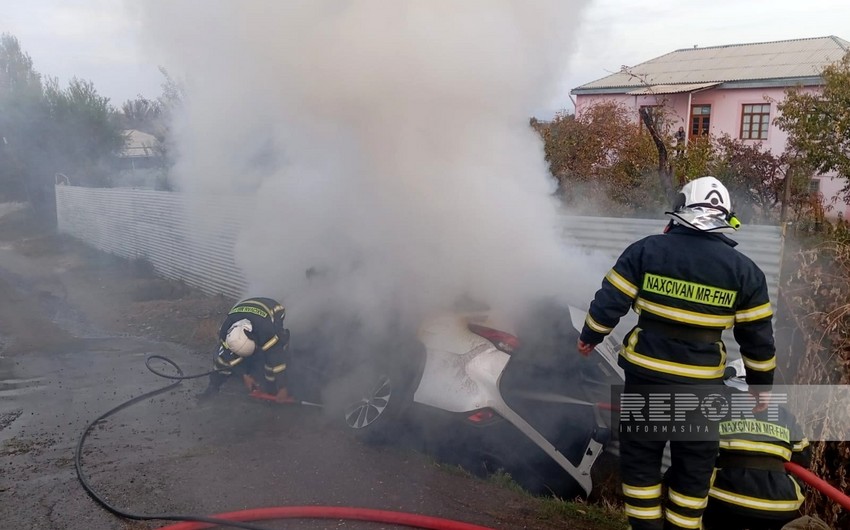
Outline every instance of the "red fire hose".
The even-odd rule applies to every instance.
[[[109,512],[120,517],[136,520],[161,520],[184,521],[164,528],[170,530],[191,530],[230,526],[242,528],[258,528],[247,521],[300,518],[335,519],[359,520],[380,523],[402,525],[415,528],[442,530],[494,530],[486,527],[445,519],[409,513],[345,507],[305,506],[264,508],[225,513],[216,518],[203,516],[175,514],[137,514],[122,510],[112,505],[94,490],[83,472],[82,462],[84,442],[95,425],[112,415],[132,405],[173,389],[183,380],[206,376],[213,372],[186,376],[178,365],[166,357],[156,355],[147,357],[146,365],[153,373],[177,381],[168,385],[132,398],[109,410],[90,422],[80,436],[74,454],[74,460],[78,479],[88,495]],[[178,375],[164,374],[152,368],[150,362],[156,358],[165,362],[173,367]],[[275,397],[258,393],[252,397],[262,399],[273,399]],[[303,404],[321,406],[317,404],[301,402]]]
[[[285,519],[327,519],[358,520],[378,523],[402,525],[414,528],[441,530],[494,530],[490,528],[452,520],[410,513],[351,507],[303,506],[287,506],[283,507],[260,508],[226,513],[211,516],[217,519],[242,522]],[[161,530],[197,530],[216,527],[217,525],[200,522],[183,522],[161,528]],[[254,390],[249,394],[253,398],[270,401],[276,401],[276,396]],[[303,404],[321,406],[308,402],[300,402]]]
[[[445,519],[408,513],[359,508],[312,506],[296,506],[253,509],[214,515],[218,519],[244,522],[251,521],[302,518],[339,519],[368,521],[387,524],[403,525],[416,528],[439,530],[493,530],[486,527]],[[810,471],[793,462],[786,462],[785,469],[845,508],[850,511],[850,497]],[[210,523],[184,522],[161,528],[161,530],[199,530],[216,527]]]
[[[846,494],[833,486],[816,475],[798,464],[791,462],[787,462],[784,464],[787,471],[793,474],[834,501],[840,505],[846,510],[850,510],[850,497]]]
[[[408,513],[359,508],[315,506],[297,506],[293,507],[280,507],[253,509],[220,514],[213,516],[218,519],[247,522],[252,521],[284,519],[306,518],[360,520],[380,523],[401,525],[417,528],[439,530],[493,530],[493,529],[476,525],[445,519]],[[159,530],[198,530],[215,527],[218,525],[196,522],[183,522],[162,528]]]

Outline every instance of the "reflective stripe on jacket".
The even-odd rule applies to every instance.
[[[244,360],[252,366],[256,363],[262,363],[266,392],[276,393],[283,384],[282,380],[288,363],[290,331],[284,328],[285,309],[283,305],[271,298],[257,297],[242,300],[232,307],[219,330],[219,338],[226,350],[216,358],[216,368],[222,370],[226,374]],[[227,350],[224,342],[231,324],[243,319],[248,319],[251,323],[257,349],[252,356],[242,358]]]
[[[649,236],[633,243],[623,252],[606,276],[590,305],[580,340],[597,345],[610,333],[630,308],[646,319],[684,329],[721,331],[732,327],[747,370],[747,384],[771,386],[776,363],[772,323],[773,315],[764,274],[752,260],[735,249],[736,242],[720,234],[709,234],[675,225],[666,233]],[[674,383],[701,383],[722,381],[727,352],[721,340],[710,342],[672,338],[659,331],[643,329],[638,325],[625,337],[619,361],[622,368],[642,376]]]
[[[770,519],[780,519],[792,517],[805,500],[798,481],[782,469],[782,463],[792,460],[808,467],[810,450],[808,440],[804,437],[796,420],[783,406],[775,410],[770,409],[755,413],[750,417],[730,419],[719,423],[720,444],[718,466],[709,494],[712,502],[722,503],[727,510],[749,516]]]

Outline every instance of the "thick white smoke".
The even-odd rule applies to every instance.
[[[528,123],[534,110],[554,98],[569,62],[573,37],[586,1],[544,0],[434,0],[172,1],[140,2],[152,45],[160,50],[171,73],[186,80],[187,108],[177,129],[181,156],[177,167],[178,187],[200,198],[248,195],[249,209],[217,212],[246,225],[236,248],[237,261],[250,285],[250,295],[278,296],[287,306],[290,323],[330,305],[385,319],[388,311],[413,317],[452,303],[461,293],[476,297],[504,310],[517,309],[539,296],[557,295],[584,306],[605,272],[588,269],[584,257],[565,247],[556,230],[558,214],[541,142]],[[307,269],[320,272],[309,280]]]

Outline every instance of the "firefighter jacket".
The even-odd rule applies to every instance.
[[[709,494],[709,510],[714,503],[724,513],[739,514],[746,517],[766,519],[792,519],[805,500],[799,484],[783,467],[789,460],[808,468],[810,455],[809,442],[802,434],[793,415],[783,408],[774,411],[768,410],[755,413],[752,418],[721,421],[719,425],[720,439],[719,455]]]
[[[626,371],[650,380],[668,383],[713,383],[722,381],[726,359],[726,349],[720,335],[723,329],[732,328],[746,367],[746,382],[751,385],[772,385],[776,363],[772,323],[773,315],[764,274],[752,260],[735,249],[736,242],[721,234],[710,234],[672,224],[663,234],[652,235],[632,243],[621,255],[605,277],[590,306],[580,338],[585,343],[598,344],[608,335],[631,307],[639,316],[638,323],[624,338],[618,364]]]
[[[289,344],[289,330],[284,329],[285,307],[273,299],[259,297],[242,300],[232,307],[219,329],[219,339],[221,347],[215,361],[216,368],[222,371],[225,376],[234,371],[252,372],[252,366],[262,363],[266,391],[276,393],[280,385],[280,376],[285,371],[288,358]],[[243,319],[248,319],[251,323],[257,349],[251,356],[241,357],[228,350],[225,343],[225,339],[232,324]]]

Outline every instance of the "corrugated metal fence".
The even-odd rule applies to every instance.
[[[223,294],[236,298],[242,293],[245,282],[234,261],[234,248],[238,229],[229,218],[225,223],[221,212],[234,210],[233,198],[225,200],[206,199],[200,206],[196,200],[189,203],[183,194],[139,189],[88,188],[59,185],[55,187],[59,230],[104,251],[130,259],[142,258],[148,260],[159,273],[168,278],[181,280],[210,294]],[[646,219],[564,216],[564,239],[585,248],[611,255],[611,264],[627,245],[638,238],[662,231],[667,219]],[[764,270],[771,288],[771,299],[776,303],[778,291],[783,240],[780,226],[747,226],[739,233],[734,235],[742,252],[750,257]],[[203,225],[191,224],[191,219],[205,219]]]
[[[647,219],[592,217],[565,217],[564,235],[566,240],[595,251],[606,253],[610,256],[612,265],[621,252],[632,242],[642,237],[661,232],[668,222],[668,218],[654,219]],[[783,234],[780,226],[745,225],[741,231],[730,236],[739,243],[736,248],[756,262],[765,273],[771,292],[771,299],[775,307],[777,301],[783,245]],[[608,271],[599,271],[603,275]]]
[[[224,294],[234,298],[242,294],[246,283],[234,260],[234,247],[239,228],[231,222],[224,222],[221,212],[233,211],[233,199],[219,202],[211,198],[200,206],[194,201],[190,204],[184,194],[139,189],[89,188],[58,185],[56,191],[58,230],[79,239],[100,250],[129,259],[144,259],[150,262],[158,273],[165,277],[183,281],[209,294]],[[204,224],[192,224],[191,219],[205,219]],[[199,208],[198,216],[190,215],[190,208]]]

